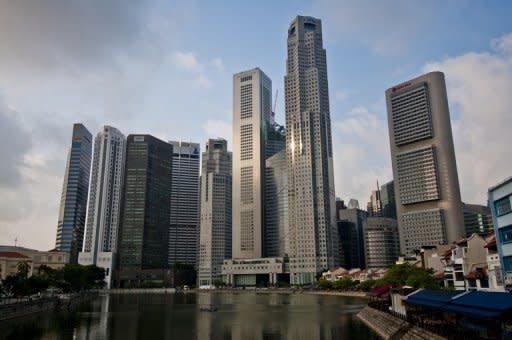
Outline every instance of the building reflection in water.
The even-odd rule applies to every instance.
[[[190,339],[202,340],[213,339],[236,340],[291,340],[377,339],[363,324],[355,320],[354,316],[365,304],[365,300],[358,298],[301,294],[250,292],[198,292],[200,293],[152,294],[115,294],[102,296],[72,312],[67,311],[44,313],[13,322],[6,322],[4,327],[0,326],[0,333],[8,338],[23,339],[109,339]],[[217,311],[201,311],[199,306],[215,306]]]

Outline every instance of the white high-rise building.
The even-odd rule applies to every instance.
[[[425,246],[435,246],[441,244],[449,244],[464,237],[464,223],[448,104],[444,75],[442,72],[431,72],[388,89],[386,93],[390,146],[392,162],[401,253],[411,253]]]
[[[89,197],[86,222],[85,238],[83,246],[83,251],[79,253],[78,260],[79,264],[86,265],[94,264],[105,269],[106,275],[107,288],[111,288],[112,272],[115,265],[115,256],[117,249],[118,230],[120,221],[121,199],[124,171],[126,137],[118,130],[109,126],[104,126],[95,138],[93,156],[93,162],[89,190]]]
[[[201,188],[199,253],[198,266],[198,282],[200,287],[215,285],[216,280],[221,280],[221,275],[223,260],[231,258],[232,252],[232,183],[232,154],[227,149],[227,141],[223,139],[209,139],[202,157]]]
[[[233,258],[242,259],[260,258],[264,256],[263,248],[264,236],[264,182],[267,133],[271,115],[271,98],[272,86],[271,81],[258,67],[251,70],[235,74],[233,78]]]
[[[287,73],[285,78],[286,126],[286,150],[288,169],[290,256],[290,283],[295,284],[304,284],[313,282],[318,271],[335,266],[338,262],[338,249],[333,168],[333,156],[327,77],[326,54],[322,41],[322,28],[320,19],[298,16],[291,22],[288,32],[288,44]]]
[[[181,141],[169,141],[169,144],[173,145],[171,198],[169,238],[168,260],[169,266],[178,263],[197,266],[197,248],[199,232],[199,181],[200,159],[200,144]]]

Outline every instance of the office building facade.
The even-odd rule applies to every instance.
[[[347,269],[358,268],[366,268],[364,246],[363,222],[365,221],[368,216],[368,212],[355,208],[348,208],[346,209],[341,209],[337,211],[337,223],[339,238],[340,259],[342,259],[341,266]]]
[[[386,95],[390,144],[401,249],[401,253],[410,253],[423,247],[450,243],[464,237],[464,228],[458,178],[444,75],[440,72],[432,72],[387,89]]]
[[[119,245],[119,268],[118,279],[121,286],[126,287],[138,285],[146,281],[166,281],[166,274],[168,270],[168,234],[170,222],[170,211],[172,164],[173,146],[150,135],[129,135],[127,139],[125,170],[125,177]]]
[[[202,156],[200,220],[200,225],[198,271],[198,280],[199,286],[211,286],[221,279],[223,260],[232,258],[232,155],[227,148],[227,141],[223,139],[210,139],[206,145],[206,149]]]
[[[381,192],[379,189],[371,192],[370,201],[367,205],[367,211],[369,216],[373,216],[377,217],[381,216],[382,212]],[[377,186],[378,188],[378,184],[377,182]]]
[[[379,268],[386,268],[394,264],[398,259],[400,252],[398,229],[397,221],[394,219],[382,217],[368,217],[363,222],[364,251],[365,255],[366,268],[370,269]]]
[[[82,249],[88,197],[89,178],[91,166],[92,140],[92,136],[85,126],[77,123],[73,125],[72,141],[67,160],[60,205],[57,229],[56,242],[56,249],[68,253],[70,258],[70,262],[76,263],[78,259],[78,254]]]
[[[322,269],[334,267],[338,261],[337,231],[335,217],[335,196],[333,170],[331,123],[330,119],[327,74],[326,55],[322,40],[322,26],[320,20],[310,17],[297,16],[291,23],[288,30],[287,47],[287,72],[285,78],[286,135],[286,151],[288,168],[290,244],[290,283],[295,284],[306,284],[314,281],[316,273]]]
[[[170,208],[171,214],[170,218],[169,237],[168,262],[170,266],[176,263],[191,265],[196,267],[197,263],[197,259],[199,230],[199,196],[200,144],[180,141],[170,141],[169,144],[173,145],[172,166],[171,204]]]
[[[272,85],[270,80],[258,67],[251,70],[235,74],[233,78],[233,236],[233,258],[258,258],[263,257],[264,217],[264,180],[267,137],[267,131],[270,121],[272,97]]]
[[[494,232],[491,209],[489,207],[481,205],[463,203],[463,211],[465,231],[466,238],[467,237],[471,236],[474,232],[482,236],[488,235]]]
[[[492,215],[496,239],[496,245],[500,260],[505,285],[512,285],[512,177],[510,177],[505,180],[488,189],[488,200]]]
[[[387,183],[386,183],[381,186],[380,195],[381,202],[382,208],[382,214],[381,212],[382,217],[386,217],[390,218],[397,219],[396,210],[395,196],[394,191],[394,182],[393,180]]]
[[[84,265],[95,265],[105,269],[107,288],[111,288],[111,282],[117,249],[117,243],[120,220],[122,185],[123,184],[126,138],[118,129],[108,126],[104,126],[97,135],[94,142],[93,160],[90,180],[85,237],[83,248],[78,257],[78,263]]]
[[[286,256],[289,252],[289,235],[288,212],[288,190],[286,153],[283,149],[266,160],[265,183],[265,226],[264,249],[265,256],[270,257],[281,257]]]

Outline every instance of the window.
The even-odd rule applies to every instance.
[[[499,229],[501,243],[503,244],[512,242],[512,225],[510,225]]]
[[[495,200],[495,205],[497,217],[511,212],[512,210],[511,208],[510,197],[507,196],[496,201]]]
[[[504,268],[503,268],[505,273],[509,273],[512,272],[512,256],[505,256],[507,257],[503,257],[503,260]]]

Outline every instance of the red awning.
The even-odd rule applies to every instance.
[[[369,295],[378,297],[383,295],[388,294],[391,288],[391,285],[385,285],[377,287],[376,287],[371,290],[368,294]]]

